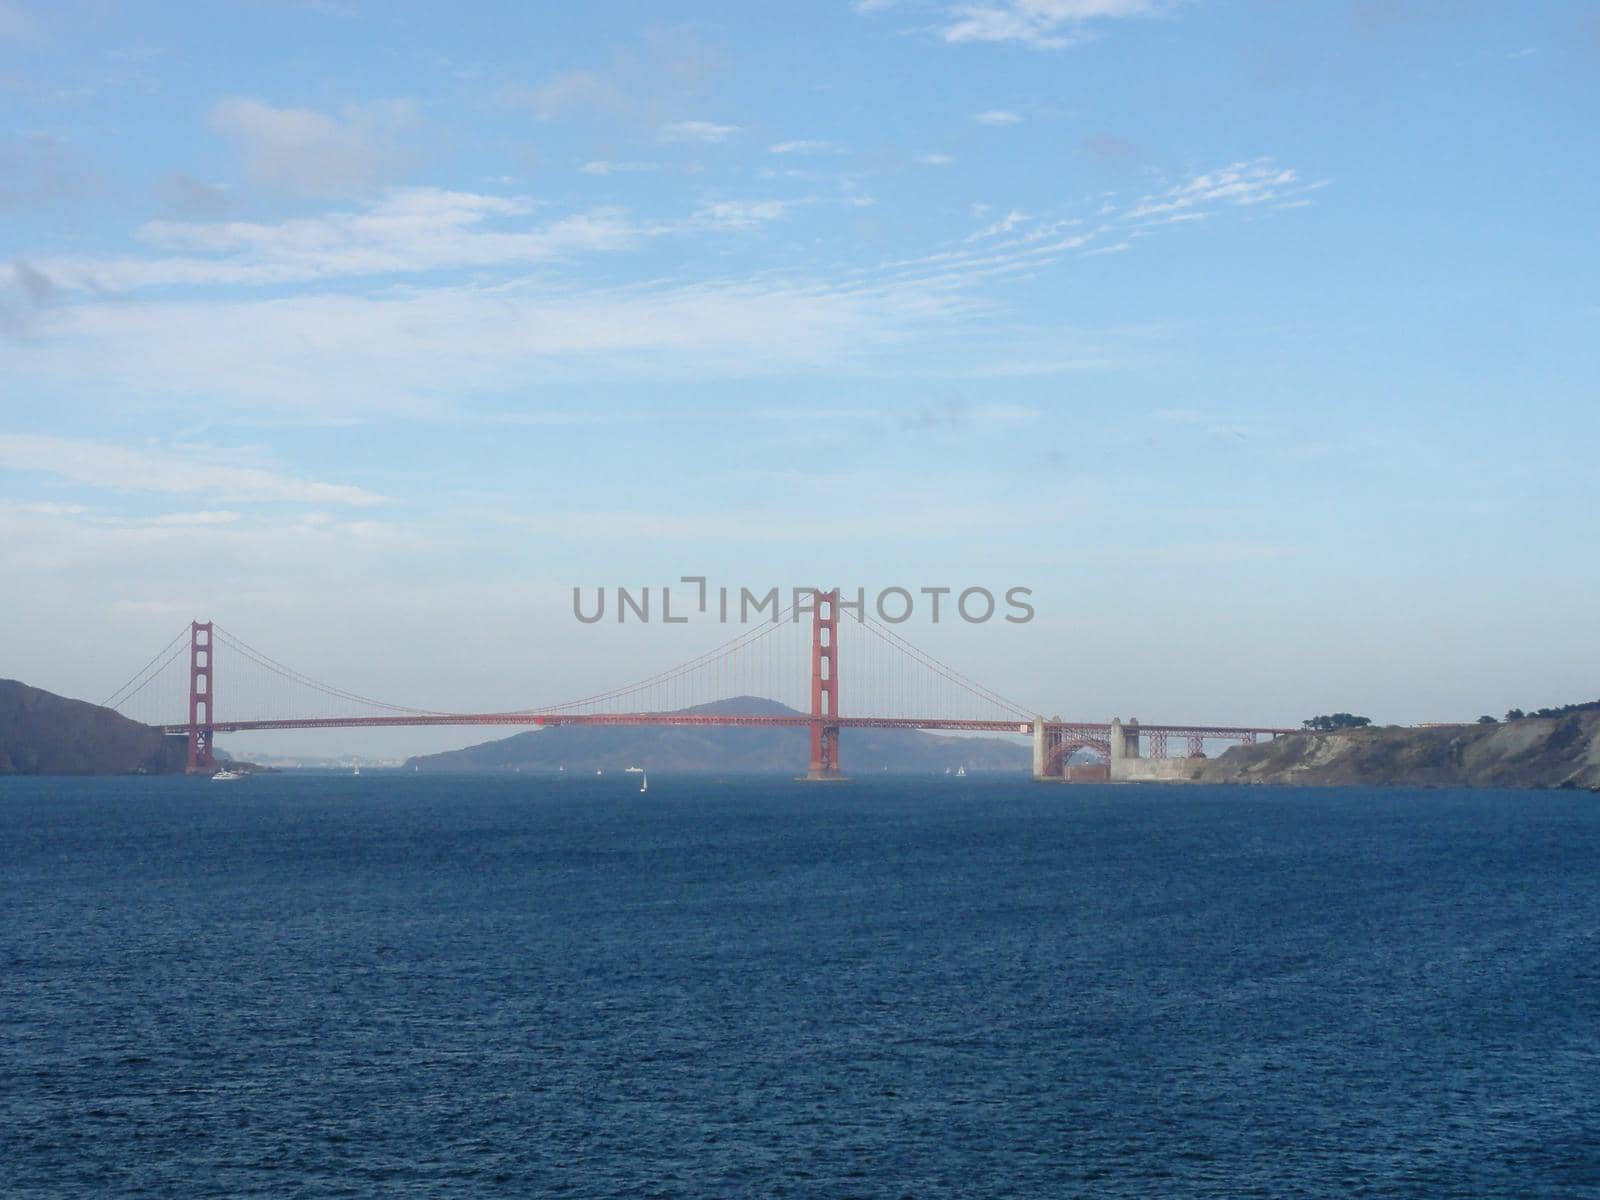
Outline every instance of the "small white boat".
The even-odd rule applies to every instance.
[[[359,765],[352,770],[352,775],[359,776],[361,772]]]
[[[967,775],[964,765],[959,767],[955,773],[959,777],[963,777]]]
[[[243,777],[243,774],[234,772],[226,768],[222,768],[211,776],[212,781],[223,781],[236,780]]]

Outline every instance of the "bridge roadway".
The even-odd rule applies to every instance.
[[[507,712],[503,713],[423,713],[385,716],[228,720],[215,720],[206,726],[215,733],[330,728],[459,726],[594,726],[779,727],[810,728],[819,718],[803,713],[763,715],[660,713],[583,714]],[[911,729],[1032,735],[1034,722],[1015,720],[838,716],[821,718],[823,724],[843,729]],[[1237,739],[1252,735],[1280,735],[1299,731],[1275,728],[1151,724],[1125,727],[1131,732],[1227,739]],[[1045,721],[1045,731],[1067,730],[1109,736],[1109,722]],[[186,734],[191,731],[188,723],[161,725],[166,734]]]

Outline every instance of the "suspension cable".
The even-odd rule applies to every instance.
[[[890,646],[910,656],[923,665],[935,671],[964,690],[989,703],[997,705],[1019,716],[1031,716],[1028,708],[970,679],[907,640],[890,628],[869,615],[864,614],[860,624],[870,632],[886,641]]]
[[[176,647],[191,630],[184,628],[142,668],[131,677],[102,703],[101,707],[110,707],[130,700],[177,657]]]
[[[753,629],[745,631],[686,662],[635,682],[585,697],[546,707],[514,710],[518,712],[559,712],[582,706],[635,694],[657,684],[674,680],[753,645],[780,629],[793,615],[796,605],[791,603],[772,620]]]
[[[272,659],[217,625],[216,632],[219,640],[260,666],[280,676],[338,699],[385,709],[397,713],[422,716],[443,715],[439,711],[394,704],[358,694],[319,681]]]

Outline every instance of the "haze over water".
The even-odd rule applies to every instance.
[[[1057,787],[936,778],[811,787],[782,780],[653,778],[643,797],[632,775],[549,780],[368,774],[359,778],[0,780],[0,1193],[7,1195],[248,1196],[1579,1196],[1600,1190],[1600,802],[1572,794]]]

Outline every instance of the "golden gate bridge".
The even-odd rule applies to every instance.
[[[846,729],[901,729],[1031,736],[1035,779],[1062,779],[1071,755],[1083,749],[1109,762],[1168,759],[1168,740],[1182,740],[1189,760],[1204,757],[1209,743],[1247,743],[1293,730],[1267,727],[1072,721],[1043,715],[976,682],[908,641],[889,625],[863,610],[841,621],[838,590],[813,589],[764,622],[675,667],[603,692],[517,710],[482,712],[445,711],[394,704],[317,680],[273,658],[211,621],[193,621],[104,702],[106,706],[188,740],[188,771],[207,774],[215,768],[214,741],[217,734],[251,731],[438,726],[636,726],[805,728],[810,738],[808,780],[842,779],[840,736]],[[780,701],[793,712],[729,711],[728,703],[757,697]],[[218,690],[218,651],[229,659],[228,691]],[[841,664],[848,664],[851,687],[841,690]],[[717,711],[696,711],[718,701]]]

